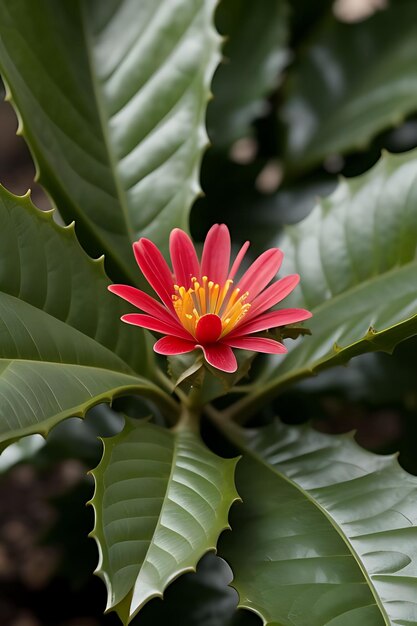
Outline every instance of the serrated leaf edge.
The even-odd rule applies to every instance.
[[[113,400],[121,396],[129,394],[139,393],[152,396],[150,388],[154,386],[146,380],[146,384],[141,383],[139,378],[120,372],[116,372],[118,375],[132,378],[132,384],[122,385],[114,388],[114,390],[110,390],[96,396],[89,401],[80,404],[77,408],[64,411],[49,418],[43,422],[42,427],[38,424],[22,429],[19,435],[10,437],[4,436],[0,437],[0,453],[10,445],[24,437],[35,434],[40,434],[45,440],[54,427],[63,421],[74,417],[84,419],[88,410],[101,403],[105,403],[112,407]],[[110,372],[112,370],[105,370]],[[57,418],[58,415],[62,416]]]
[[[260,462],[271,471],[290,484],[305,496],[326,518],[341,538],[354,558],[372,594],[385,622],[386,626],[390,626],[390,620],[378,593],[364,565],[360,556],[348,540],[336,522],[321,504],[296,482],[277,469],[255,451],[245,446],[245,436],[254,433],[270,428],[271,424],[256,429],[252,428],[245,429],[231,422],[223,422],[223,428],[221,421],[216,419],[216,424],[230,441],[234,445],[245,454],[248,454]],[[344,439],[353,443],[357,449],[375,460],[378,459],[384,469],[391,467],[393,471],[409,478],[415,478],[417,485],[417,477],[406,471],[399,463],[399,452],[381,455],[373,453],[360,446],[356,440],[356,430],[340,434],[331,434],[316,432],[326,438],[334,438],[340,441]],[[247,610],[257,615],[262,621],[264,626],[275,626],[275,623],[264,618],[260,611],[249,605],[242,603],[238,589],[233,585],[234,579],[228,585],[235,590],[238,595],[238,608]],[[287,429],[299,433],[310,430],[316,430],[307,423],[297,426],[291,426],[282,422],[278,417],[275,421],[282,425]],[[232,566],[221,553],[220,555],[228,564],[232,570]],[[376,470],[372,469],[364,475],[372,474]]]
[[[131,429],[134,422],[135,421],[125,417],[125,424],[121,431],[113,437],[99,438],[102,442],[103,446],[103,451],[101,461],[97,467],[89,471],[89,474],[93,476],[95,485],[93,497],[85,505],[92,506],[94,513],[94,527],[87,536],[95,540],[99,555],[99,559],[94,574],[100,578],[104,583],[108,592],[108,599],[112,587],[111,582],[107,574],[102,568],[104,558],[102,548],[100,542],[100,535],[97,528],[98,518],[96,501],[99,495],[99,483],[97,477],[98,471],[106,453],[113,448],[116,443],[126,434],[126,428]],[[124,625],[127,626],[147,603],[154,598],[159,598],[163,599],[166,589],[178,578],[186,573],[196,573],[198,564],[205,554],[212,552],[217,555],[217,544],[210,546],[198,554],[193,565],[183,567],[170,578],[162,591],[149,595],[131,614],[130,611],[126,621],[122,619],[117,610],[118,606],[130,595],[133,594],[134,588],[127,594],[123,600],[116,605],[109,605],[109,598],[107,601],[105,612],[106,614],[113,611],[117,612]],[[234,483],[232,497],[230,505],[225,515],[226,519],[218,532],[218,540],[221,534],[226,530],[232,530],[228,518],[232,507],[234,503],[242,501]],[[235,469],[241,457],[240,455],[234,458],[228,459],[218,457],[230,465],[230,469],[235,473]],[[169,477],[168,484],[170,482],[174,465],[173,461],[170,478]],[[174,437],[178,434],[171,431]],[[149,418],[141,421],[148,422]],[[174,452],[173,460],[175,456]]]

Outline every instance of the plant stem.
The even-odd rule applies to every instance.
[[[171,380],[163,372],[159,367],[155,367],[155,377],[164,387],[168,392],[172,393],[174,389],[174,386]]]
[[[185,430],[192,431],[197,434],[199,433],[200,415],[200,410],[191,408],[191,407],[186,405],[182,405],[181,413],[178,421],[175,425],[171,430],[174,432],[179,432]]]
[[[199,432],[200,424],[200,419],[203,407],[201,396],[201,388],[203,384],[205,374],[203,370],[201,379],[198,385],[193,385],[187,397],[184,393],[182,393],[181,404],[182,408],[179,420],[174,429],[175,430],[187,429],[195,432]]]

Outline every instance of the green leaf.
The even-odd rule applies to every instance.
[[[107,287],[110,283],[104,271],[102,258],[95,260],[89,258],[77,241],[73,225],[63,228],[54,221],[54,211],[42,212],[34,207],[28,195],[23,197],[15,196],[0,186],[0,291],[23,301],[62,321],[95,340],[115,353],[137,372],[146,373],[148,369],[145,341],[141,332],[135,332],[120,321],[120,317],[129,307],[107,291]]]
[[[218,69],[213,80],[213,88],[214,99],[210,104],[208,110],[208,121],[209,135],[216,148],[227,147],[234,141],[250,133],[250,126],[253,120],[265,114],[268,110],[266,98],[279,82],[279,76],[288,59],[288,51],[286,47],[288,36],[288,8],[286,0],[260,0],[248,3],[244,0],[222,0],[216,13],[216,22],[220,32],[225,35],[224,62]]]
[[[261,430],[243,431],[234,427],[229,436],[245,454],[238,466],[236,480],[244,504],[232,511],[231,524],[233,531],[222,538],[218,551],[230,564],[234,573],[234,585],[240,596],[240,606],[250,609],[262,617],[266,626],[356,626],[411,625],[417,623],[417,520],[415,506],[417,495],[417,478],[406,473],[392,456],[382,457],[361,449],[349,435],[335,436],[321,434],[308,427],[290,427],[277,422]]]
[[[399,342],[417,334],[417,171],[417,151],[412,151],[402,155],[385,155],[372,170],[362,176],[342,181],[334,193],[327,199],[321,201],[307,218],[298,224],[287,228],[281,247],[284,252],[283,274],[300,273],[301,279],[300,286],[285,300],[285,306],[304,307],[312,311],[313,317],[306,323],[312,335],[287,344],[290,352],[283,357],[269,359],[261,377],[264,385],[258,381],[252,393],[229,409],[229,413],[242,422],[264,402],[292,383],[329,367],[346,363],[350,358],[366,352],[381,351],[390,353]]]
[[[282,116],[288,125],[286,156],[289,168],[298,169],[313,166],[328,156],[366,147],[375,135],[386,128],[397,125],[409,114],[417,109],[417,83],[415,79],[415,69],[417,62],[417,51],[415,44],[417,33],[417,4],[411,0],[400,0],[393,3],[385,10],[376,12],[370,19],[356,24],[344,24],[329,18],[311,40],[293,69],[289,79],[286,102],[283,109]]]
[[[1,292],[0,295],[0,442],[9,441],[33,433],[39,433],[45,436],[53,426],[68,416],[83,416],[88,408],[100,402],[110,401],[115,395],[126,393],[163,394],[150,381],[136,376],[121,359],[92,339],[34,306]]]
[[[204,120],[210,80],[219,58],[219,40],[212,23],[215,0],[161,0],[114,0],[110,2],[99,0],[44,0],[34,3],[29,0],[7,0],[0,4],[0,68],[20,118],[20,131],[25,135],[37,165],[39,180],[51,195],[65,219],[77,219],[81,242],[91,255],[105,252],[113,270],[133,283],[140,279],[129,244],[140,236],[148,236],[166,252],[168,231],[175,226],[186,227],[189,208],[199,191],[198,174],[202,152],[207,143]]]
[[[128,623],[144,604],[154,597],[161,597],[167,585],[184,572],[194,571],[199,560],[207,551],[215,550],[219,535],[228,525],[228,509],[238,497],[234,485],[234,472],[236,461],[221,459],[207,449],[197,435],[187,430],[168,431],[148,423],[128,420],[124,430],[117,436],[104,440],[104,454],[101,463],[93,472],[96,483],[96,492],[92,501],[97,519],[92,534],[98,543],[100,560],[97,572],[104,580],[108,589],[107,610],[116,610],[124,624]]]
[[[136,346],[119,319],[121,306],[106,289],[108,283],[101,262],[90,260],[78,244],[72,227],[62,228],[53,221],[53,212],[44,213],[34,208],[28,197],[18,198],[0,187],[0,240],[2,255],[0,266],[0,442],[10,441],[32,433],[46,434],[56,423],[69,416],[83,416],[88,408],[122,393],[142,393],[161,400],[168,410],[173,410],[170,399],[158,388],[149,381],[136,375],[132,367],[143,368],[141,335]]]

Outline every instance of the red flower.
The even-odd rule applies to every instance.
[[[160,302],[136,288],[125,285],[110,285],[109,290],[141,309],[145,314],[125,314],[121,319],[128,323],[161,333],[165,335],[154,344],[154,351],[166,355],[176,355],[190,352],[197,348],[201,349],[207,362],[214,367],[226,372],[236,372],[237,364],[232,348],[236,348],[274,354],[287,352],[285,346],[274,339],[252,336],[254,333],[304,320],[311,317],[311,313],[303,309],[284,309],[265,312],[285,298],[299,282],[298,274],[287,276],[267,286],[276,275],[282,262],[283,254],[278,248],[272,248],[260,255],[234,286],[233,280],[248,248],[249,241],[243,245],[229,270],[231,246],[229,231],[225,224],[216,224],[208,231],[200,263],[193,244],[188,235],[180,229],[173,229],[170,238],[170,251],[173,273],[169,268],[160,251],[150,240],[143,238],[133,244],[136,260],[146,279],[160,298]]]

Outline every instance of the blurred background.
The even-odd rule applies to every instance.
[[[196,202],[190,219],[193,236],[200,241],[213,221],[227,222],[236,240],[251,239],[254,253],[278,242],[283,224],[298,222],[313,208],[317,197],[330,194],[341,176],[352,177],[367,171],[379,159],[382,149],[399,153],[417,146],[417,8],[414,0],[258,0],[253,4],[240,0],[222,0],[216,15],[218,30],[225,35],[224,61],[215,74],[207,124],[212,145],[203,158],[201,179],[205,195]],[[102,447],[96,436],[113,435],[120,427],[120,418],[107,407],[95,408],[84,422],[73,418],[55,428],[46,444],[37,436],[7,450],[0,458],[0,624],[7,626],[111,626],[120,623],[114,615],[103,616],[106,589],[92,573],[98,560],[95,543],[86,537],[93,525],[92,509],[84,504],[92,495],[92,481],[86,472],[98,463]],[[333,369],[286,392],[259,419],[277,414],[290,423],[302,422],[306,415],[313,416],[316,427],[327,432],[345,432],[355,428],[360,445],[381,453],[400,451],[400,463],[410,472],[417,473],[417,434],[416,339],[402,343],[393,355],[368,354],[353,361],[343,372]],[[197,574],[184,576],[168,590],[165,602],[153,600],[135,622],[145,626],[169,623],[176,626],[248,626],[262,623],[252,614],[235,613],[236,593],[226,586],[231,577],[227,564],[213,556],[204,557]],[[18,123],[11,105],[0,100],[0,182],[12,192],[23,195],[30,187],[34,203],[42,210],[50,209],[50,201],[34,180],[35,169],[24,139],[16,134]],[[180,597],[188,597],[187,614],[180,613]]]

